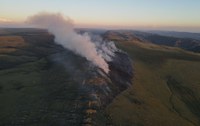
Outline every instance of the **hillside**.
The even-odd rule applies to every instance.
[[[66,125],[71,126],[110,125],[111,121],[108,115],[103,110],[113,99],[117,95],[131,85],[131,81],[133,74],[131,60],[125,52],[120,51],[116,51],[112,61],[108,62],[110,70],[109,74],[107,74],[101,69],[95,66],[85,58],[78,55],[69,50],[62,47],[54,42],[54,36],[50,34],[45,30],[39,29],[3,29],[4,31],[0,36],[0,100],[2,101],[0,105],[0,125],[12,126],[21,125],[54,125],[59,126]]]
[[[166,35],[162,35],[157,33],[151,33],[138,31],[134,31],[120,30],[122,31],[118,30],[120,31],[108,31],[106,35],[116,36],[118,37],[114,38],[125,40],[138,39],[142,41],[140,42],[147,42],[159,45],[164,45],[174,47],[178,47],[187,50],[195,52],[200,52],[200,40],[195,39],[191,38],[187,38],[187,36],[184,37],[186,38],[180,37],[175,37]]]
[[[116,32],[110,31],[106,32],[89,30],[90,34],[101,35],[105,42],[114,41],[118,49],[111,61],[106,61],[109,65],[110,70],[109,74],[104,73],[101,69],[94,66],[84,58],[62,47],[54,42],[54,36],[42,29],[0,29],[0,100],[2,101],[0,105],[0,125],[12,126],[21,125],[53,125],[60,126],[64,125],[73,126],[111,126],[109,125],[124,126],[161,126],[196,126],[200,125],[200,85],[200,71],[200,54],[184,50],[177,47],[173,47],[155,44],[131,32]],[[78,32],[81,34],[85,32],[83,28]]]
[[[110,114],[113,121],[115,125],[119,125],[152,126],[196,126],[200,125],[200,92],[199,94],[200,89],[199,85],[200,79],[199,77],[200,73],[200,55],[182,50],[182,49],[164,46],[156,45],[144,41],[140,38],[121,33],[120,35],[115,33],[109,32],[104,34],[105,39],[112,40],[116,41],[116,45],[121,49],[127,52],[131,57],[133,61],[133,67],[135,72],[135,76],[132,81],[133,81],[133,86],[121,94],[108,106],[106,110]]]
[[[183,32],[169,31],[146,31],[148,32],[160,35],[165,36],[173,37],[182,38],[188,38],[200,40],[200,33],[195,33],[187,32]]]

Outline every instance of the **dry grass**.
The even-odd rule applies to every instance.
[[[20,36],[0,36],[0,47],[8,46],[15,47],[19,47],[24,46],[25,43],[23,38]]]
[[[115,125],[138,126],[190,126],[199,125],[198,118],[195,114],[191,112],[191,107],[187,105],[181,98],[175,95],[171,99],[172,93],[167,84],[166,79],[167,76],[172,76],[185,87],[192,90],[196,95],[199,99],[200,93],[199,94],[200,88],[200,77],[199,79],[200,71],[200,58],[198,54],[191,53],[175,48],[163,47],[155,45],[144,43],[140,43],[136,41],[122,41],[116,43],[118,47],[126,51],[133,59],[133,64],[135,73],[135,77],[133,79],[133,86],[121,94],[107,107],[107,111],[110,115]],[[189,101],[190,103],[193,101]]]
[[[20,36],[0,36],[0,53],[7,53],[11,52],[16,51],[16,48],[23,47],[27,44],[25,43],[24,39]]]

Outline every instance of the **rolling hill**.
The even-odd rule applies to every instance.
[[[133,86],[118,96],[106,109],[110,115],[115,125],[124,125],[147,126],[196,126],[200,125],[199,115],[200,113],[200,96],[199,89],[200,81],[199,77],[200,65],[200,55],[196,53],[189,52],[181,49],[167,46],[160,45],[156,45],[147,41],[145,41],[135,35],[125,33],[121,32],[117,35],[115,31],[113,32],[108,32],[103,35],[105,39],[115,41],[117,46],[121,49],[127,52],[133,61],[133,67],[135,72],[135,76],[132,81],[133,81]]]
[[[90,63],[87,59],[80,56],[62,47],[54,42],[54,36],[45,30],[39,29],[3,29],[4,31],[0,36],[0,100],[2,101],[0,105],[0,125],[13,125],[11,126],[20,125],[50,125],[63,126],[61,125],[75,126],[84,125],[82,126],[95,125],[110,125],[111,123],[109,116],[103,110],[113,99],[117,95],[122,91],[128,88],[131,84],[131,80],[133,76],[131,60],[125,52],[120,51],[116,51],[113,60],[108,62],[110,69],[109,75],[99,68]]]
[[[138,31],[130,31],[124,30],[120,30],[118,31],[108,31],[107,35],[119,36],[116,38],[120,39],[119,38],[123,40],[127,40],[136,39],[140,40],[140,42],[147,42],[159,45],[164,45],[174,47],[178,47],[187,50],[195,52],[200,52],[200,40],[194,39],[196,37],[192,38],[187,38],[187,36],[184,37],[186,38],[180,37],[178,37],[163,35],[155,33],[151,33]]]
[[[113,41],[119,50],[115,52],[115,56],[112,61],[108,62],[110,70],[110,74],[105,74],[102,70],[94,66],[84,58],[62,47],[54,42],[54,36],[42,29],[0,29],[0,98],[1,102],[0,107],[0,125],[13,126],[19,125],[60,126],[64,125],[73,126],[132,126],[196,126],[200,125],[200,66],[200,54],[195,52],[182,49],[177,46],[160,43],[156,43],[163,39],[163,42],[172,42],[177,41],[177,38],[157,35],[135,31],[119,31],[89,30],[91,34],[100,35],[106,42]],[[81,34],[88,30],[80,29],[76,31]],[[188,39],[181,39],[182,42]]]

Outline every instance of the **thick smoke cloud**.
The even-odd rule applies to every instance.
[[[81,35],[77,34],[74,30],[73,22],[68,18],[65,18],[62,14],[58,13],[41,13],[37,14],[28,18],[28,23],[29,23],[36,26],[40,28],[46,28],[51,33],[55,36],[55,42],[56,42],[66,48],[73,51],[78,54],[84,57],[89,61],[90,61],[95,65],[99,67],[105,71],[107,73],[109,72],[109,68],[108,65],[104,59],[105,55],[104,57],[101,52],[98,52],[98,49],[94,42],[92,42],[90,36],[85,34],[83,35]],[[105,48],[107,52],[109,51]],[[112,55],[112,54],[110,51],[109,53]]]

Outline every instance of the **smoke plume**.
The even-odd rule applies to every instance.
[[[55,42],[72,51],[84,57],[89,61],[90,61],[95,65],[102,69],[107,73],[109,72],[109,70],[108,65],[104,59],[102,54],[100,53],[98,53],[97,48],[94,42],[92,42],[90,37],[88,36],[90,35],[81,35],[77,34],[74,30],[73,22],[68,18],[64,17],[62,14],[58,13],[41,13],[37,14],[28,18],[28,23],[32,24],[40,28],[44,28],[46,29],[55,36]]]

